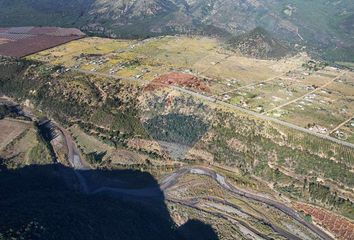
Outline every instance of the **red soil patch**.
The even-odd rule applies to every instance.
[[[85,36],[80,30],[71,28],[67,29],[63,28],[49,27],[19,27],[17,28],[0,29],[0,39],[3,39],[0,43],[0,55],[14,57],[23,57],[40,51],[60,45],[69,42],[73,40],[79,39]]]
[[[346,218],[342,217],[323,209],[306,204],[300,203],[295,203],[294,208],[299,211],[303,211],[306,215],[307,214],[311,215],[315,222],[321,224],[325,228],[334,234],[338,239],[349,240],[354,239],[354,223]]]
[[[180,73],[170,73],[168,74],[162,75],[159,77],[153,80],[146,88],[147,91],[151,91],[172,85],[173,86],[177,86],[184,87],[192,89],[206,92],[210,92],[210,90],[208,86],[195,76],[190,74]]]

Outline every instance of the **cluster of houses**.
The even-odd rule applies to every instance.
[[[309,131],[310,130],[314,132],[326,135],[330,132],[329,131],[327,128],[317,125],[312,125],[314,126],[309,127]]]

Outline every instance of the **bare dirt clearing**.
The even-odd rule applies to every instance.
[[[209,87],[195,76],[190,74],[178,73],[170,73],[161,76],[152,81],[146,88],[147,91],[152,91],[154,90],[163,88],[170,85],[189,88],[194,90],[206,92],[210,92],[210,91]]]

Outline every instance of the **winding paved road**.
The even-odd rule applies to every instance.
[[[79,172],[90,169],[81,158],[80,153],[69,133],[59,125],[54,122],[52,123],[61,131],[64,136],[68,151],[68,159],[73,168],[83,192],[90,194],[95,194],[105,192],[121,194],[138,197],[153,197],[161,194],[161,190],[166,193],[168,189],[176,185],[179,179],[186,174],[194,174],[207,176],[213,179],[224,189],[232,194],[265,204],[275,208],[292,218],[310,230],[322,239],[326,240],[330,240],[333,238],[316,226],[307,222],[294,210],[284,204],[268,198],[236,188],[227,181],[225,177],[208,168],[195,167],[187,168],[183,168],[165,177],[160,183],[160,188],[130,189],[122,188],[122,186],[110,187],[103,186],[95,190],[91,190],[84,176]],[[209,101],[218,103],[266,120],[275,122],[285,126],[317,136],[340,144],[354,148],[354,144],[350,144],[330,137],[325,135],[315,133],[303,128],[250,111],[218,100],[214,98],[210,97],[175,86],[168,86],[173,89],[198,97],[202,98]],[[286,232],[273,226],[274,230],[288,236],[288,238],[297,240],[298,238]]]
[[[163,191],[167,200],[176,201],[176,199],[169,198],[166,193],[171,188],[177,184],[180,178],[187,174],[205,175],[213,179],[225,190],[238,197],[242,197],[251,200],[265,204],[274,208],[282,212],[302,225],[324,240],[330,240],[333,238],[316,226],[305,221],[296,211],[282,203],[281,203],[269,198],[242,190],[235,187],[228,182],[225,177],[208,168],[196,167],[190,167],[186,168],[183,168],[173,173],[168,175],[160,181],[160,187],[152,187],[140,189],[127,189],[117,183],[115,187],[108,187],[104,186],[91,190],[87,184],[85,178],[79,173],[78,173],[82,178],[79,183],[85,185],[82,189],[86,188],[86,193],[91,194],[95,194],[104,192],[119,195],[117,196],[126,195],[132,197],[146,198],[157,197],[161,194],[161,191]],[[293,240],[299,240],[298,237],[282,229],[275,225],[270,225],[273,230],[286,237]],[[195,204],[190,203],[190,205],[195,207]]]
[[[267,198],[259,195],[242,190],[238,189],[229,183],[227,181],[225,177],[219,174],[212,170],[205,168],[189,168],[186,173],[184,170],[183,173],[184,174],[177,176],[180,177],[187,173],[202,175],[208,176],[215,180],[222,188],[238,196],[253,200],[267,205],[275,208],[279,210],[309,229],[317,235],[323,239],[329,240],[333,238],[313,224],[306,222],[296,211],[289,207],[272,199]]]

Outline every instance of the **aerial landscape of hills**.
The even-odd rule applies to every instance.
[[[15,1],[4,0],[0,1],[0,26],[17,26],[32,25],[78,27],[88,32],[112,37],[137,38],[167,34],[186,33],[193,33],[225,37],[242,34],[252,30],[257,27],[262,27],[279,39],[295,44],[306,46],[320,55],[332,60],[342,60],[349,61],[353,60],[354,7],[351,0],[328,1],[328,0],[299,1],[269,0],[264,1],[250,0],[242,0],[238,1],[230,0],[139,0],[128,1],[122,0],[115,1],[99,0],[61,0],[57,1],[43,0],[35,1],[19,0]]]
[[[285,240],[350,240],[354,239],[354,7],[350,0],[327,1],[323,0],[297,1],[277,0],[67,0],[0,0],[0,240],[35,239],[43,240],[74,239],[143,240],[148,239],[175,240]]]

